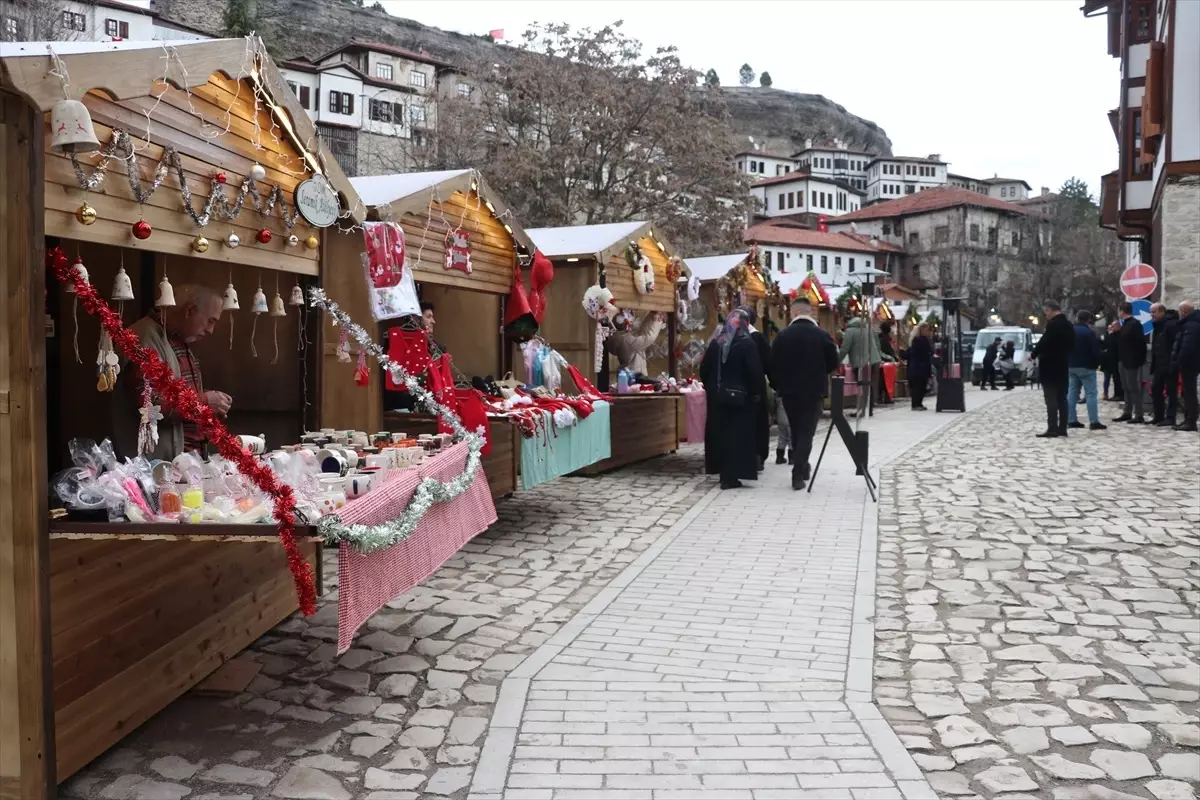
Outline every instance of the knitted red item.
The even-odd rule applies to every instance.
[[[388,330],[388,358],[405,369],[409,374],[415,377],[423,374],[429,368],[431,361],[428,334],[426,330],[406,331],[396,326]],[[386,374],[386,389],[393,391],[407,391],[407,387],[395,381],[390,370]]]
[[[574,365],[568,364],[568,371],[577,388],[581,394],[594,398],[601,398],[603,395]]]
[[[485,406],[481,395],[478,390],[471,388],[466,389],[456,388],[454,392],[457,400],[459,417],[467,429],[474,431],[481,427],[486,441],[481,453],[484,457],[490,454],[492,444],[490,434],[490,428]]]

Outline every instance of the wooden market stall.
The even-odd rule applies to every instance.
[[[665,347],[665,373],[676,376],[675,349],[677,340],[675,283],[687,269],[649,222],[637,221],[596,225],[533,229],[528,232],[537,248],[555,264],[555,278],[547,295],[547,307],[540,332],[567,360],[585,374],[596,374],[596,323],[584,312],[581,302],[587,289],[599,282],[602,274],[617,308],[643,315],[658,311],[668,315],[668,323],[660,339]],[[584,474],[595,474],[675,451],[679,445],[679,395],[673,394],[611,395],[611,456],[580,471]],[[641,293],[635,284],[636,275],[626,256],[631,244],[636,244],[653,268],[655,292]],[[601,388],[609,385],[608,374],[616,371],[615,359],[608,358],[599,371],[597,383]],[[647,354],[653,366],[654,351]]]
[[[368,211],[368,220],[396,222],[403,231],[408,263],[412,266],[421,301],[434,303],[436,322],[434,338],[451,354],[456,371],[464,378],[504,375],[504,354],[501,330],[504,301],[511,288],[519,254],[532,254],[532,243],[500,198],[476,170],[461,169],[355,178],[351,181]],[[338,331],[327,321],[322,411],[323,426],[398,431],[413,434],[436,432],[436,419],[425,413],[395,413],[384,408],[383,370],[373,368],[366,391],[352,382],[353,365],[337,363],[334,351]],[[364,271],[360,265],[365,243],[361,234],[341,237],[331,244],[334,261],[344,267],[325,277],[326,291],[354,318],[369,328],[373,323]],[[520,467],[520,433],[510,420],[496,417],[489,422],[491,449],[482,461],[494,498],[510,495],[517,489]],[[447,236],[454,230],[468,233],[471,271],[447,268]],[[381,337],[394,321],[379,324]]]
[[[744,304],[755,309],[759,321],[758,328],[770,335],[772,326],[781,324],[787,311],[781,310],[778,291],[769,277],[764,275],[755,252],[745,253],[689,258],[687,263],[693,277],[699,281],[699,298],[689,305],[689,318],[680,323],[680,372],[688,377],[696,375],[707,344],[724,314],[734,307]]]
[[[212,336],[195,346],[207,388],[219,388],[235,398],[227,423],[233,433],[264,434],[276,444],[298,441],[319,398],[319,367],[301,327],[310,322],[302,304],[256,321],[250,305],[256,290],[287,298],[325,273],[330,235],[315,224],[354,220],[355,192],[331,158],[316,147],[316,133],[257,39],[192,42],[52,43],[0,44],[0,269],[4,287],[0,322],[6,334],[0,350],[0,732],[0,798],[26,800],[53,796],[56,786],[297,609],[297,594],[273,525],[193,525],[50,521],[48,474],[65,463],[66,444],[71,437],[105,438],[110,432],[115,397],[97,386],[98,321],[74,306],[44,265],[48,245],[82,259],[103,298],[123,268],[134,296],[123,304],[125,324],[154,309],[156,288],[164,273],[177,288],[190,282],[222,293],[229,283],[241,294],[241,310],[226,313]],[[89,119],[102,148],[80,146],[77,169],[62,144],[67,125]],[[300,549],[319,574],[320,546],[300,528]],[[298,186],[315,192],[300,218],[289,215]],[[183,208],[202,209],[215,192],[231,203],[197,219]],[[65,95],[87,110],[65,118],[56,106]],[[227,214],[239,189],[252,189],[237,214]]]

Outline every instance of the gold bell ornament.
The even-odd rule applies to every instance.
[[[158,295],[154,307],[158,308],[176,307],[176,303],[173,292],[173,288],[167,276],[165,274],[158,287]]]
[[[72,296],[73,303],[72,314],[74,327],[73,332],[73,344],[76,363],[82,363],[79,351],[78,335],[79,331],[77,312],[78,298],[74,281],[66,283],[65,291]],[[77,256],[72,265],[72,271],[79,278],[83,284],[89,284],[89,274],[81,259]]]
[[[51,149],[56,153],[85,153],[94,152],[100,149],[100,143],[97,138],[90,115],[85,105],[78,100],[64,99],[55,103],[51,110]]]

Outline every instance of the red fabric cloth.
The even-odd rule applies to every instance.
[[[601,397],[601,393],[582,373],[578,368],[568,363],[568,371],[579,392],[590,397],[597,398]]]
[[[485,439],[485,445],[481,452],[485,456],[490,454],[492,445],[490,434],[490,427],[484,402],[479,391],[473,388],[459,389],[454,390],[456,396],[459,415],[466,429],[474,431],[482,427]]]
[[[897,372],[897,365],[894,363],[886,363],[881,365],[881,373],[888,397],[895,398],[895,387]]]
[[[406,592],[431,575],[469,540],[498,519],[484,470],[479,467],[469,489],[452,501],[434,504],[409,538],[383,550],[364,555],[345,542],[340,544],[338,562],[338,654],[349,648],[358,629],[367,619],[391,600]],[[352,501],[338,513],[343,522],[375,525],[395,518],[407,505],[421,480],[430,477],[443,481],[451,480],[463,470],[467,456],[467,445],[460,442],[415,469],[394,470],[381,486],[375,486],[366,496]]]
[[[388,345],[387,354],[389,359],[403,367],[411,376],[420,376],[428,369],[431,363],[428,334],[426,330],[407,331],[396,326],[388,330]],[[405,392],[407,388],[401,383],[396,383],[390,371],[386,371],[386,386],[388,390]]]
[[[529,298],[533,313],[539,324],[542,322],[546,308],[547,303],[544,291],[547,286],[552,282],[554,275],[553,263],[538,250],[535,250],[532,261],[530,279],[530,294]]]
[[[454,387],[454,381],[451,366],[451,355],[443,354],[440,358],[432,362],[428,372],[428,388],[433,394],[436,400],[454,412],[458,414],[458,405]],[[451,433],[454,431],[440,415],[438,421],[439,432]]]

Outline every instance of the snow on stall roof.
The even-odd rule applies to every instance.
[[[101,42],[83,41],[23,42],[0,42],[0,58],[7,58],[37,56],[45,56],[49,55],[48,46],[59,56],[172,47],[184,48],[199,45],[211,45],[215,40],[142,40],[138,41],[105,41]]]
[[[719,255],[687,259],[686,263],[693,276],[702,281],[715,280],[722,277],[747,258],[748,253],[737,253],[739,254]]]
[[[428,189],[445,181],[472,172],[468,169],[450,170],[357,177],[350,178],[351,184],[366,206],[381,206]]]
[[[630,236],[647,223],[643,221],[576,226],[530,229],[526,231],[538,249],[547,257],[590,255],[599,253]]]

